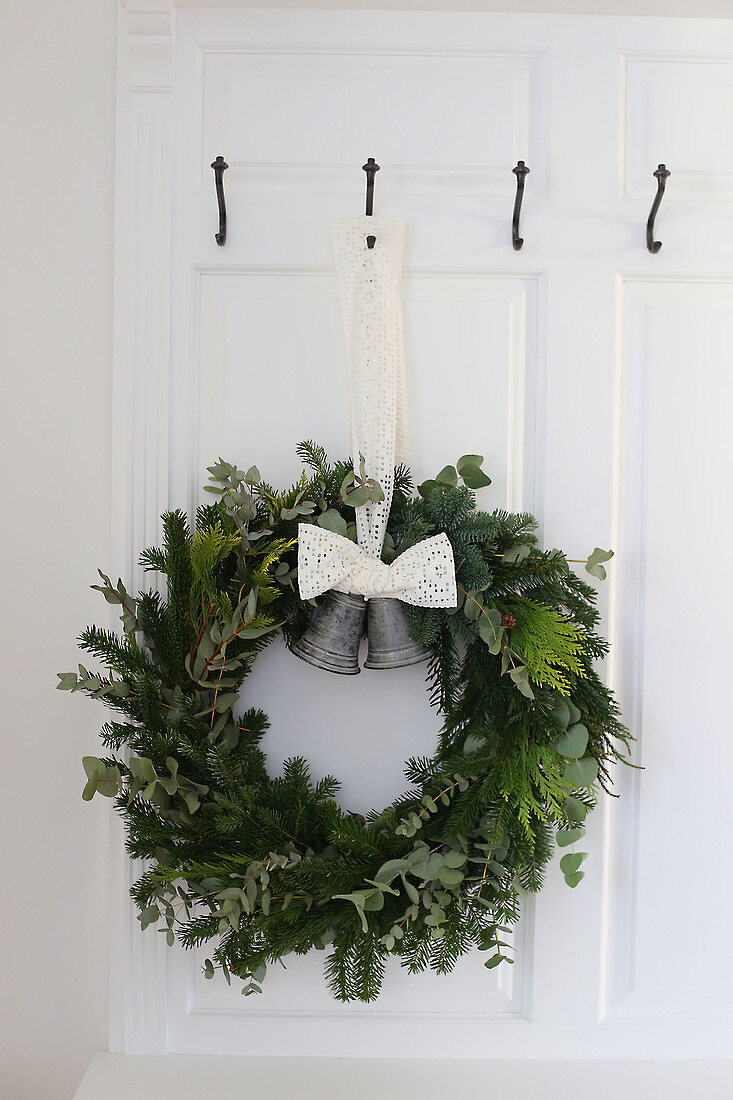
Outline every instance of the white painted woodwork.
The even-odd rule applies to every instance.
[[[74,1100],[125,1100],[138,1095],[155,1095],[167,1100],[198,1100],[203,1095],[266,1095],[271,1100],[320,1100],[324,1095],[342,1096],[348,1091],[360,1100],[366,1095],[413,1100],[435,1093],[460,1096],[495,1095],[508,1100],[524,1100],[529,1093],[566,1100],[585,1100],[591,1090],[594,1100],[617,1100],[618,1095],[636,1098],[662,1096],[667,1100],[685,1100],[700,1094],[711,1100],[727,1100],[730,1095],[730,1064],[722,1061],[649,1061],[561,1062],[557,1060],[477,1061],[360,1058],[352,1059],[245,1057],[143,1057],[97,1054]]]
[[[374,211],[406,218],[405,321],[415,475],[421,480],[466,450],[482,452],[494,481],[481,503],[536,512],[544,541],[582,559],[596,544],[617,551],[599,604],[615,648],[606,670],[637,740],[634,757],[647,770],[619,772],[616,793],[590,820],[586,879],[571,893],[555,867],[517,929],[515,968],[488,973],[477,956],[463,960],[451,978],[409,978],[394,968],[376,1005],[339,1006],[323,988],[318,954],[272,970],[258,999],[201,979],[196,956],[160,947],[163,938],[118,915],[112,952],[125,966],[112,991],[113,1049],[141,1053],[568,1059],[715,1058],[731,1054],[733,959],[726,923],[733,892],[726,870],[726,770],[733,764],[726,694],[733,596],[724,574],[732,529],[725,508],[731,459],[729,350],[733,335],[733,25],[708,21],[378,12],[288,12],[182,7],[171,20],[140,1],[121,15],[116,350],[119,437],[115,441],[117,498],[125,502],[118,535],[132,573],[138,547],[155,539],[157,513],[169,506],[195,507],[206,466],[219,456],[259,468],[277,484],[296,477],[295,443],[312,434],[340,456],[348,443],[344,346],[327,228],[335,218],[363,211],[365,157],[378,159]],[[420,668],[341,679],[310,668],[278,647],[265,653],[245,688],[246,702],[264,707],[274,722],[266,743],[274,766],[296,751],[343,778],[343,803],[358,810],[389,802],[401,788],[404,757],[430,750],[438,722],[427,706]],[[660,160],[673,171],[657,222],[658,256],[645,251],[645,225]],[[511,248],[512,168],[520,157],[529,163],[519,253]],[[228,244],[219,249],[211,160],[227,159]],[[130,874],[117,856],[118,911]]]

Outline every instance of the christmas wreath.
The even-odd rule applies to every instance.
[[[260,651],[281,635],[292,646],[308,627],[316,600],[301,600],[297,584],[297,524],[314,524],[354,540],[356,508],[381,499],[380,486],[309,441],[297,449],[307,468],[292,489],[277,493],[254,467],[244,472],[221,460],[210,469],[212,502],[200,508],[193,528],[180,510],[163,515],[163,547],[142,552],[141,566],[165,577],[166,594],[153,590],[135,596],[103,574],[97,589],[122,612],[122,634],[90,626],[80,636],[80,647],[105,665],[105,675],[85,669],[61,674],[58,687],[100,699],[114,714],[100,731],[107,755],[86,757],[84,799],[108,795],[126,822],[128,853],[150,864],[132,890],[142,928],[156,924],[171,946],[177,939],[188,948],[214,941],[204,973],[242,978],[244,994],[258,993],[268,965],[289,955],[326,948],[325,979],[337,999],[370,1001],[378,995],[389,955],[398,956],[406,970],[448,972],[471,947],[487,952],[488,968],[511,961],[509,937],[524,892],[538,890],[555,843],[569,849],[559,863],[568,885],[577,886],[585,853],[574,850],[614,760],[625,758],[629,740],[613,698],[592,667],[608,647],[596,632],[595,590],[572,571],[562,551],[538,549],[531,515],[478,511],[473,490],[487,484],[480,456],[468,455],[413,491],[409,470],[398,466],[383,553],[385,563],[429,536],[444,532],[452,546],[459,600],[457,608],[405,607],[412,639],[432,649],[426,677],[431,701],[441,714],[442,728],[434,754],[406,761],[409,789],[387,808],[361,816],[339,807],[337,778],[312,776],[305,758],[290,758],[279,775],[270,775],[260,741],[269,721],[261,709],[240,709],[240,690]],[[609,553],[596,549],[584,566],[601,579]]]

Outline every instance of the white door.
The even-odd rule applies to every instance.
[[[733,764],[726,692],[733,596],[723,576],[733,523],[726,509],[725,477],[733,458],[727,422],[733,387],[726,360],[733,333],[733,26],[709,21],[399,13],[261,12],[186,7],[177,11],[174,37],[160,23],[128,22],[129,74],[121,91],[121,237],[117,263],[128,288],[118,324],[120,378],[134,377],[160,414],[159,430],[125,389],[139,450],[123,476],[159,487],[130,508],[130,530],[147,532],[155,507],[195,506],[207,466],[220,455],[283,484],[297,476],[296,443],[313,436],[336,457],[348,454],[345,352],[329,240],[330,222],[363,212],[366,157],[376,157],[375,213],[406,219],[405,318],[414,471],[420,481],[467,451],[483,453],[494,484],[481,495],[484,506],[533,510],[545,541],[581,559],[596,545],[613,547],[616,557],[600,598],[614,647],[607,674],[618,689],[644,771],[620,772],[615,793],[591,819],[587,878],[571,893],[555,871],[518,926],[515,967],[490,972],[470,956],[447,978],[391,972],[377,1004],[341,1006],[328,997],[318,954],[271,971],[259,998],[202,978],[196,956],[139,944],[127,934],[128,990],[117,1041],[130,1051],[469,1057],[688,1057],[721,1055],[733,1013],[733,953],[724,918],[733,896],[724,853],[730,826],[726,773]],[[322,673],[271,646],[246,684],[247,697],[273,719],[266,746],[273,764],[296,752],[343,779],[342,802],[355,811],[385,805],[401,791],[404,758],[431,750],[439,719],[429,711],[421,667],[344,679]],[[658,255],[646,250],[645,225],[662,160],[673,170],[657,221]],[[529,165],[521,223],[522,251],[512,249],[513,167],[520,158]],[[211,160],[226,159],[227,243],[220,249]],[[165,196],[153,213],[133,201],[151,163]],[[170,224],[172,247],[145,245],[157,217]],[[170,336],[150,318],[152,307],[171,314]],[[142,340],[149,371],[143,375],[134,353]]]

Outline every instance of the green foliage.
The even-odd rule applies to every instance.
[[[336,778],[314,779],[304,758],[287,760],[280,777],[271,777],[260,742],[269,722],[261,710],[240,708],[240,690],[257,656],[281,631],[290,644],[308,624],[309,610],[297,592],[297,524],[316,523],[355,538],[355,507],[381,498],[381,488],[348,463],[330,463],[322,446],[306,441],[297,450],[307,468],[290,489],[277,491],[251,466],[246,472],[220,459],[210,470],[209,504],[199,509],[194,529],[180,510],[163,515],[163,546],[142,552],[141,566],[161,576],[165,587],[134,596],[103,574],[97,589],[121,612],[121,634],[91,626],[80,635],[79,646],[105,669],[60,673],[58,687],[100,699],[114,714],[100,734],[108,755],[84,757],[84,797],[109,796],[126,822],[128,852],[150,865],[132,889],[142,928],[188,947],[212,944],[203,974],[240,977],[244,995],[259,993],[269,965],[292,953],[325,950],[325,979],[337,999],[370,1001],[378,996],[390,954],[410,972],[449,973],[460,956],[473,948],[487,953],[487,969],[511,962],[511,930],[525,892],[539,890],[556,844],[564,850],[559,868],[570,888],[582,881],[584,820],[629,742],[613,698],[592,667],[607,647],[598,634],[594,590],[572,572],[562,552],[539,550],[532,516],[478,510],[473,490],[488,485],[480,455],[466,455],[412,492],[410,472],[398,467],[384,554],[386,562],[430,534],[445,531],[453,548],[459,596],[455,609],[405,608],[413,639],[433,648],[427,674],[430,697],[443,719],[436,753],[405,763],[410,789],[390,806],[361,818],[340,808]],[[596,549],[585,567],[598,578],[610,553]]]
[[[585,564],[585,568],[588,573],[602,580],[606,579],[606,571],[602,563],[609,561],[613,555],[613,551],[606,551],[600,548],[596,547],[587,560]]]
[[[225,534],[220,520],[208,527],[197,530],[191,545],[191,570],[192,580],[190,593],[191,605],[191,621],[200,628],[205,619],[209,608],[214,606],[222,617],[231,614],[232,606],[230,595],[218,582],[219,572],[223,564],[235,551],[240,541],[239,534]]]
[[[564,694],[569,694],[570,683],[567,673],[583,676],[581,635],[577,628],[555,609],[525,598],[520,598],[510,604],[510,611],[516,621],[511,630],[511,644],[526,666],[530,677],[536,684],[554,689]]]

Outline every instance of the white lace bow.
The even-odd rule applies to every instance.
[[[367,553],[364,549],[343,536],[312,524],[300,524],[298,569],[301,598],[307,599],[318,596],[332,588],[348,593],[360,594],[368,598],[389,596],[414,605],[429,607],[455,607],[457,600],[454,561],[450,542],[444,533],[439,533],[407,549],[390,566]]]

